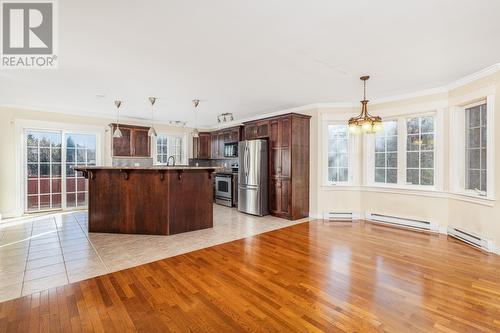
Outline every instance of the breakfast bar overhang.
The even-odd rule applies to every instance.
[[[81,172],[88,180],[88,216],[89,232],[161,235],[169,235],[213,227],[213,187],[212,174],[216,168],[204,167],[162,167],[158,166],[150,167],[116,167],[94,166],[79,166],[74,169]]]

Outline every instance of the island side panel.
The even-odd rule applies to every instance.
[[[169,173],[170,197],[170,223],[169,228],[170,234],[174,234],[213,227],[213,183],[211,177],[213,177],[211,170],[186,170],[181,173],[175,172]]]
[[[89,180],[89,232],[140,234],[168,235],[169,201],[169,178],[166,174],[173,171],[165,172],[165,177],[161,178],[161,172],[154,170],[129,170],[123,171],[116,169],[100,169],[91,171],[91,176]]]

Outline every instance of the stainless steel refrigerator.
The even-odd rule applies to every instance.
[[[247,140],[239,142],[239,159],[238,210],[245,213],[262,216],[269,214],[268,207],[268,145],[266,140]]]

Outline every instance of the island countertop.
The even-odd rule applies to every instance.
[[[212,167],[190,166],[171,166],[158,165],[154,166],[137,166],[139,167],[131,166],[75,166],[74,169],[78,171],[95,170],[168,170],[215,170],[221,169],[221,167]]]
[[[88,216],[89,232],[168,235],[213,227],[213,172],[220,168],[214,167],[168,166],[134,167],[92,166],[75,166],[75,170],[82,172],[84,177],[88,179]]]

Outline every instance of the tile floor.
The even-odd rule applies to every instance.
[[[264,217],[256,217],[240,213],[235,209],[214,205],[214,228],[168,236],[131,235],[88,233],[87,211],[63,213],[9,220],[0,222],[0,302],[40,291],[165,258],[230,241],[289,226],[308,220],[289,221],[268,216]]]

